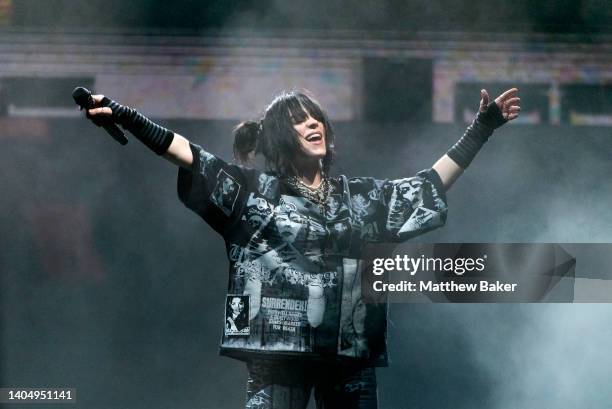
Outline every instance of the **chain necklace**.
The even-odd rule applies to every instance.
[[[317,188],[311,188],[299,179],[298,177],[293,176],[287,179],[287,183],[291,185],[299,194],[315,203],[320,207],[322,211],[325,211],[327,204],[327,199],[331,190],[331,184],[328,178],[324,177]]]

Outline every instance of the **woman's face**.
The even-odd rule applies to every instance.
[[[303,151],[307,157],[311,158],[322,159],[326,156],[326,131],[323,123],[317,120],[308,114],[305,120],[293,125],[299,136],[299,141]]]
[[[234,297],[231,301],[230,306],[234,314],[240,314],[244,308],[244,305],[240,297]]]
[[[415,199],[419,191],[419,189],[422,184],[423,183],[417,180],[409,181],[405,182],[399,186],[401,196],[408,201],[411,202]]]
[[[279,233],[282,239],[287,242],[292,243],[294,242],[302,226],[300,218],[298,214],[294,212],[290,212],[289,214],[282,213],[277,215],[275,219],[276,226]]]
[[[227,178],[223,180],[223,184],[222,186],[223,190],[223,194],[228,194],[234,191],[234,184],[232,180],[228,178]]]

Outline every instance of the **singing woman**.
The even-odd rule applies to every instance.
[[[239,124],[235,130],[234,151],[236,163],[228,163],[182,136],[154,123],[138,112],[100,95],[94,96],[95,107],[86,111],[90,119],[111,121],[127,129],[152,150],[178,166],[178,191],[180,200],[223,236],[229,261],[229,277],[226,305],[248,316],[238,329],[231,308],[226,309],[220,348],[221,354],[245,361],[248,369],[246,408],[305,409],[313,388],[318,408],[377,408],[377,397],[374,367],[386,365],[386,308],[380,305],[364,303],[361,292],[361,253],[366,242],[402,241],[444,225],[447,211],[445,193],[466,168],[495,129],[519,116],[520,104],[517,88],[511,88],[491,102],[486,91],[482,89],[479,112],[462,137],[433,166],[410,177],[395,179],[335,176],[331,172],[335,151],[335,133],[326,113],[312,97],[303,92],[283,92],[272,101],[259,118]],[[265,158],[265,169],[256,169],[250,165],[257,154]]]

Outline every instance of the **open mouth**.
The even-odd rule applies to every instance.
[[[307,142],[318,142],[322,141],[322,137],[321,133],[316,132],[306,136],[305,138]]]

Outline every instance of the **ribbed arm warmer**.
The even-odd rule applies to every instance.
[[[464,134],[457,143],[448,150],[447,155],[460,166],[464,169],[468,167],[478,152],[496,128],[508,121],[503,116],[501,111],[495,102],[491,102],[484,113],[479,111],[473,122],[466,130]]]
[[[146,117],[130,107],[124,106],[104,96],[101,102],[102,106],[111,108],[112,112],[113,121],[120,125],[125,129],[129,131],[144,144],[159,155],[164,154],[172,142],[174,137],[173,132],[153,122]]]

